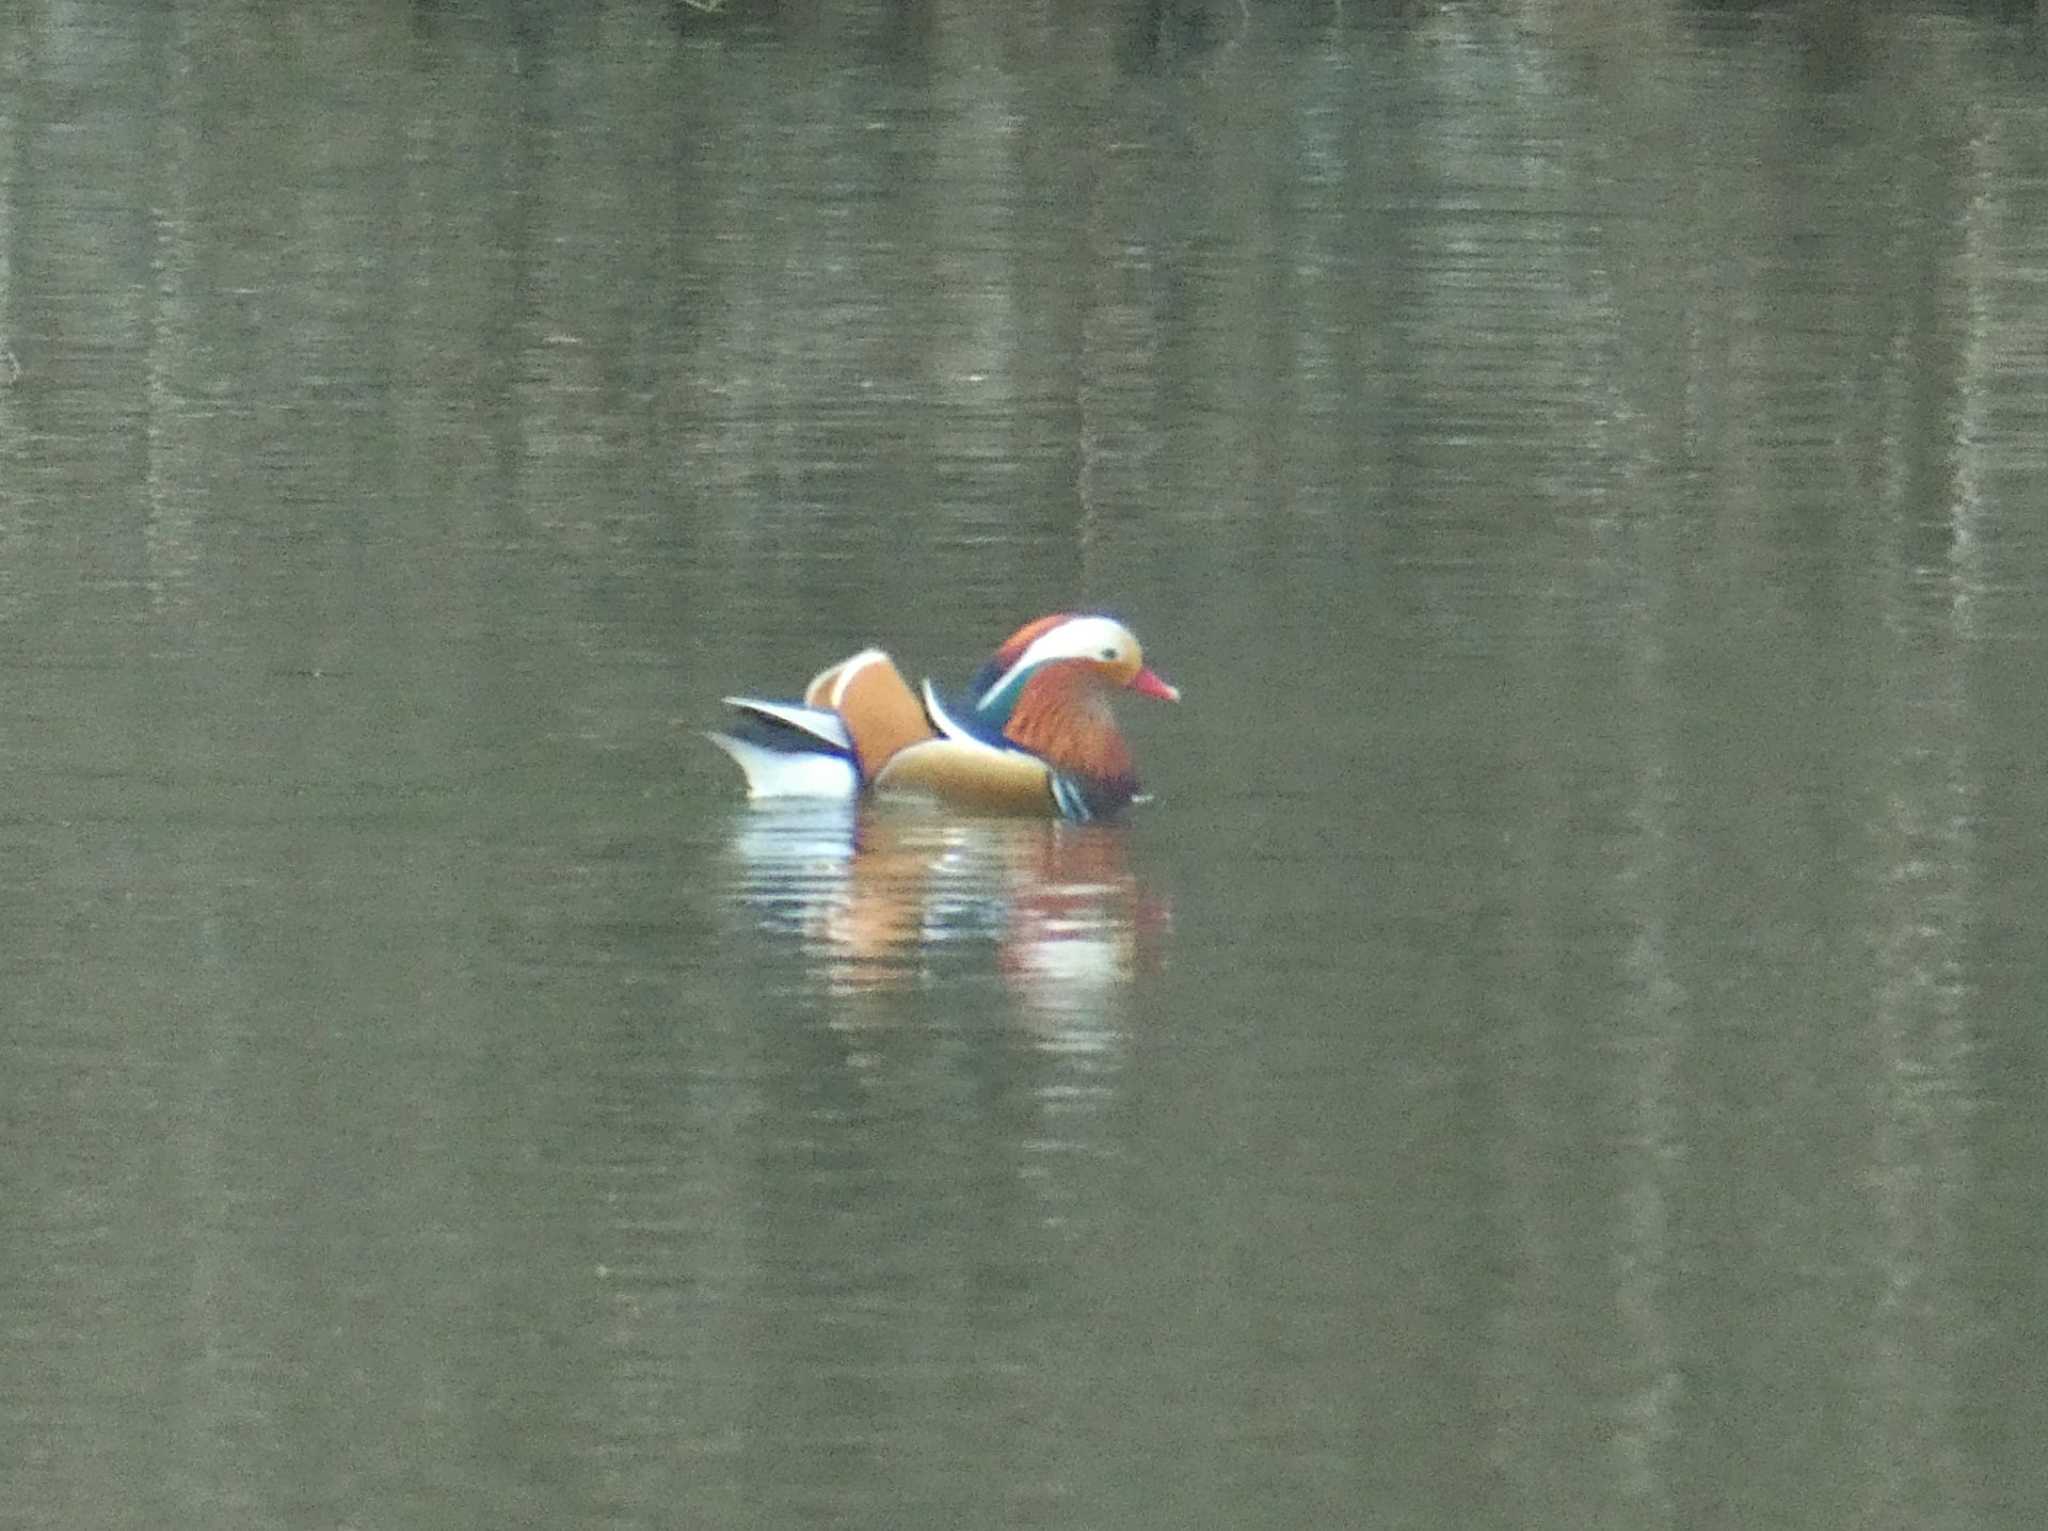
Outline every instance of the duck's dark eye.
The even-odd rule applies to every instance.
[[[1104,661],[1109,661],[1114,662],[1116,655],[1114,648],[1106,648],[1101,651],[1100,658]]]

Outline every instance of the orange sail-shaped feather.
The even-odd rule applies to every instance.
[[[937,737],[923,706],[888,655],[879,649],[868,649],[833,666],[814,678],[804,693],[806,705],[835,712],[844,723],[862,778],[871,783],[890,759],[907,746]]]

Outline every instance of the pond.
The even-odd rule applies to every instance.
[[[22,1526],[2036,1526],[2048,1518],[2044,1041],[2047,1006],[2048,124],[2039,19],[2025,7],[1411,6],[1266,1],[1081,5],[618,3],[590,6],[20,8],[0,30],[0,772],[2,1464]],[[1107,827],[748,799],[705,731],[728,694],[779,695],[868,643],[950,685],[1030,618],[1114,610],[1184,699],[1119,709],[1151,799]]]

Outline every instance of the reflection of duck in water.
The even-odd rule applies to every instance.
[[[834,992],[888,990],[915,983],[958,960],[977,966],[993,946],[996,972],[1034,1010],[1068,1012],[1081,1009],[1159,961],[1170,921],[1166,901],[1142,889],[1129,864],[1127,836],[1110,828],[936,816],[903,809],[856,812],[844,805],[789,803],[774,811],[746,815],[732,845],[742,870],[742,899],[767,925],[793,931]]]
[[[1041,838],[1017,884],[998,951],[999,967],[1011,987],[1042,1010],[1072,1014],[1088,1010],[1104,993],[1142,972],[1156,971],[1163,964],[1171,907],[1164,896],[1145,889],[1130,868],[1125,837],[1109,830],[1054,827]]]
[[[948,707],[928,680],[919,696],[884,651],[871,648],[833,665],[812,680],[799,703],[727,698],[739,715],[726,731],[709,735],[741,766],[752,796],[852,798],[866,793],[923,795],[959,807],[1055,815],[1084,822],[1115,814],[1138,796],[1133,759],[1112,715],[1108,699],[1119,688],[1173,702],[1179,693],[1145,665],[1139,643],[1126,627],[1107,616],[1056,614],[1028,624],[1013,634],[975,676],[961,705]]]

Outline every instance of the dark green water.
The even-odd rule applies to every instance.
[[[818,5],[545,7],[13,6],[0,36],[0,1519],[26,1527],[2035,1527],[2048,1520],[2048,1079],[2048,714],[2048,122],[2039,23],[1992,7]],[[954,679],[1025,618],[1082,604],[1120,610],[1187,701],[1124,710],[1154,801],[1120,830],[751,811],[700,730],[728,691],[780,691],[869,641]]]

